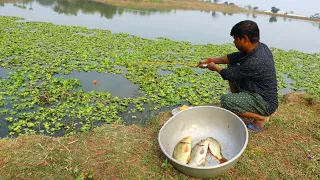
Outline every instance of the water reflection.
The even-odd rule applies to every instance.
[[[252,18],[256,19],[257,17],[257,15],[253,13],[252,16]]]
[[[313,25],[311,26],[318,27],[320,31],[320,23],[318,23],[312,22],[311,24]]]
[[[225,16],[232,16],[235,14],[230,12],[229,13],[223,12],[213,11],[212,10],[211,15],[213,18],[218,18],[219,17],[219,13]]]
[[[52,8],[55,13],[62,14],[72,16],[77,16],[80,11],[84,14],[92,14],[99,13],[101,17],[104,17],[108,19],[112,19],[116,15],[122,16],[124,12],[142,16],[148,16],[154,13],[158,13],[163,14],[172,12],[169,10],[147,9],[141,8],[137,8],[133,9],[120,7],[115,6],[104,3],[97,2],[92,0],[25,0],[21,2],[14,2],[14,6],[22,9],[26,9],[33,10],[32,3],[37,3],[43,6]]]
[[[229,12],[229,13],[224,12],[220,12],[225,16],[228,16],[226,15],[232,16],[234,14]]]
[[[92,14],[99,13],[101,17],[104,17],[108,19],[112,19],[116,15],[120,16],[124,14],[124,13],[128,13],[141,16],[149,16],[154,13],[167,14],[173,12],[175,13],[176,10],[153,9],[141,8],[129,8],[119,7],[111,5],[104,3],[97,2],[93,0],[24,0],[21,2],[12,2],[15,7],[22,9],[29,10],[33,10],[32,4],[35,3],[45,7],[50,7],[55,13],[62,14],[70,16],[76,16],[80,13],[87,14]],[[211,13],[212,18],[219,18],[219,14],[222,14],[224,16],[232,16],[235,14],[231,12],[228,13],[224,12],[211,11],[213,12],[207,11],[203,11],[207,13]],[[291,22],[293,18],[284,17],[270,16],[269,23],[274,23],[279,22],[278,19],[281,18],[286,22],[288,21]],[[251,17],[254,19],[258,18],[256,14],[247,12],[246,14],[247,18]],[[314,27],[320,28],[320,23],[311,22]],[[5,6],[5,3],[0,3],[0,6]],[[136,1],[139,2],[139,0]]]
[[[94,0],[24,0],[23,2],[17,3],[15,7],[12,3],[4,3],[4,7],[0,6],[0,15],[24,17],[27,21],[49,22],[60,25],[77,26],[83,26],[88,28],[101,29],[106,29],[115,33],[119,32],[123,32],[149,39],[154,39],[157,37],[165,37],[177,41],[187,41],[193,44],[205,44],[207,43],[220,44],[230,43],[232,40],[226,31],[230,31],[230,28],[236,23],[242,20],[247,19],[256,21],[264,31],[262,40],[271,46],[287,50],[293,49],[308,52],[319,52],[318,43],[313,39],[319,39],[320,35],[319,30],[319,23],[277,16],[264,15],[256,13],[242,13],[238,12],[230,13],[222,13],[218,11],[205,11],[183,10],[174,9],[170,10],[163,10],[131,8],[118,7],[106,4],[94,2]],[[286,31],[285,29],[293,29],[296,31]],[[285,31],[285,34],[278,32]],[[296,34],[301,34],[293,38]],[[280,37],[283,41],[279,41]]]
[[[269,20],[270,23],[277,22],[277,17],[275,16],[271,16]]]
[[[269,23],[273,23],[280,22],[277,20],[281,19],[285,22],[291,22],[293,19],[289,17],[280,17],[275,15],[271,15],[269,19]],[[225,16],[230,15],[228,16],[233,16],[234,14],[235,13],[230,13],[222,12],[212,11],[211,14],[212,18],[216,18],[215,19],[220,17],[219,14],[221,14]],[[248,13],[250,12],[246,13],[247,18],[251,17],[250,16],[254,19],[258,18],[258,15],[253,13]],[[313,26],[319,28],[320,31],[320,23],[314,22],[310,22]],[[236,12],[235,14],[237,14]]]
[[[73,71],[72,73],[68,75],[63,75],[59,74],[52,76],[56,78],[60,77],[64,77],[66,79],[70,78],[74,78],[79,79],[79,82],[81,82],[82,86],[76,90],[79,90],[81,89],[87,92],[93,91],[98,92],[108,92],[112,94],[114,96],[116,96],[120,98],[131,97],[135,97],[139,95],[139,85],[133,83],[125,78],[121,75],[106,73],[99,73],[95,71],[87,72],[83,72]],[[93,85],[93,80],[96,80],[98,83],[95,85]]]
[[[212,14],[211,14],[213,18],[218,18],[219,16],[217,12],[216,11],[212,11]]]

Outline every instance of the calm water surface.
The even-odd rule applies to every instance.
[[[287,50],[294,49],[310,53],[319,52],[320,24],[306,21],[280,17],[272,17],[268,15],[236,14],[228,14],[217,12],[191,11],[183,10],[161,10],[135,9],[123,8],[94,2],[85,0],[72,3],[64,0],[38,0],[34,1],[25,1],[25,3],[16,3],[18,4],[7,3],[0,7],[0,15],[20,16],[25,18],[29,21],[38,21],[51,22],[57,24],[84,26],[90,28],[95,28],[111,30],[113,32],[123,32],[147,38],[164,37],[179,41],[188,41],[194,44],[208,44],[206,43],[220,44],[231,43],[232,39],[229,34],[231,29],[234,24],[242,20],[248,19],[256,21],[260,27],[261,33],[261,41],[266,43],[267,45]]]

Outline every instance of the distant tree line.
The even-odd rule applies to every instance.
[[[100,3],[93,0],[24,0],[23,2],[22,0],[23,7],[25,3],[30,3],[30,8],[31,6],[31,2],[37,2],[42,5],[45,6],[51,7],[56,13],[61,14],[72,15],[76,16],[79,12],[80,11],[85,14],[90,14],[99,13],[101,17],[104,17],[108,19],[112,19],[114,15],[121,15],[125,12],[128,12],[134,14],[138,14],[142,16],[150,15],[151,13],[155,12],[164,13],[168,13],[172,11],[170,10],[162,10],[137,8],[133,9],[126,8],[120,7],[115,6],[104,3]]]

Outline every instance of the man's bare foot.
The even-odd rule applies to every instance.
[[[269,121],[269,117],[260,116],[259,118],[255,119],[252,123],[255,127],[259,128],[263,128],[264,124],[264,123]]]
[[[261,128],[260,129],[264,127],[264,121],[259,121],[255,120],[251,123],[257,128]]]
[[[261,116],[256,117],[258,118],[253,118],[257,121],[269,122],[267,121],[269,121],[269,117]]]

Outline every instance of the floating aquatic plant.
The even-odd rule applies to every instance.
[[[110,31],[74,26],[56,25],[51,23],[37,22],[18,22],[23,18],[15,17],[0,16],[0,67],[11,71],[5,77],[0,79],[0,113],[7,124],[11,135],[43,133],[53,135],[71,135],[79,131],[88,131],[101,123],[124,122],[123,114],[130,114],[131,119],[137,119],[137,112],[155,111],[168,107],[179,106],[182,102],[191,105],[202,105],[218,103],[221,95],[227,93],[228,84],[216,73],[194,67],[201,58],[219,56],[236,51],[235,47],[231,44],[219,45],[208,44],[204,45],[193,45],[188,42],[179,42],[160,37],[155,40],[150,40],[124,33],[114,33]],[[284,79],[284,74],[296,83],[290,84],[293,89],[305,91],[316,96],[320,96],[320,63],[319,53],[309,54],[297,51],[284,51],[280,49],[272,48],[276,62],[278,85],[279,89],[289,86]],[[138,85],[140,90],[136,97],[130,97],[120,98],[108,92],[85,91],[81,89],[83,83],[75,77],[56,77],[56,75],[69,75],[74,71],[85,72],[96,71],[102,74],[111,73],[120,75]],[[159,69],[170,73],[164,74],[159,73]]]

